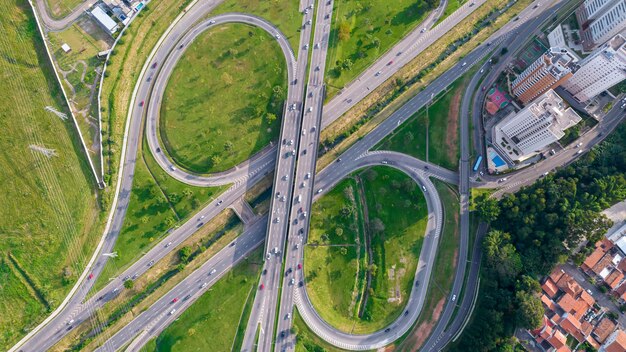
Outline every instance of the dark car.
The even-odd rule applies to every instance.
[[[191,295],[190,294],[186,296],[182,299],[185,301],[186,301],[191,298]]]
[[[303,287],[303,281],[300,281],[298,285],[299,287]]]
[[[390,328],[388,328],[383,331],[386,333],[388,333],[390,330]]]
[[[264,269],[262,273],[264,275],[268,274],[267,273],[267,269]]]
[[[144,101],[140,101],[139,106],[142,107],[144,106]]]
[[[157,66],[157,62],[155,62],[154,64],[153,62],[152,69],[155,69]]]

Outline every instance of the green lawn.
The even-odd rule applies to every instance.
[[[232,269],[204,294],[172,324],[159,335],[155,343],[150,343],[148,347],[157,346],[150,351],[230,351],[233,346],[240,321],[247,324],[247,317],[241,317],[250,294],[256,289],[256,285],[260,271],[262,249],[257,249],[250,256]]]
[[[362,172],[362,176],[369,215],[369,226],[374,263],[377,267],[372,278],[372,293],[367,302],[364,318],[371,331],[385,327],[400,315],[410,294],[428,219],[428,213],[425,198],[420,188],[411,178],[400,171],[387,167],[374,167]]]
[[[413,328],[401,341],[396,343],[397,351],[413,351],[420,346],[428,337],[435,326],[444,307],[445,300],[452,286],[457,263],[459,240],[459,199],[454,187],[435,179],[433,179],[444,208],[444,222],[430,283],[422,312]]]
[[[267,1],[253,0],[226,0],[211,12],[211,16],[223,13],[234,12],[238,12],[256,15],[263,18],[271,23],[281,31],[289,41],[297,57],[298,49],[300,35],[300,29],[302,22],[302,15],[299,11],[299,1],[287,0],[271,0]]]
[[[118,257],[108,261],[103,272],[98,278],[96,287],[102,287],[106,282],[146,252],[163,237],[167,235],[167,230],[184,222],[187,218],[224,191],[229,186],[213,187],[195,187],[186,185],[170,177],[156,162],[148,151],[144,152],[142,147],[138,153],[140,157],[137,161],[129,205],[122,229],[113,249],[118,253]],[[143,147],[148,148],[146,143]]]
[[[326,80],[329,98],[335,95],[338,91],[355,78],[381,55],[388,50],[414,28],[421,21],[425,18],[430,11],[427,1],[420,0],[370,1],[346,0],[335,0],[334,5],[332,23],[327,60]]]
[[[179,165],[194,172],[207,173],[226,170],[247,159],[278,137],[284,100],[287,89],[285,60],[279,46],[271,36],[261,29],[243,24],[225,24],[203,33],[192,43],[176,66],[168,83],[161,109],[161,136],[168,151]]]
[[[391,134],[383,139],[375,148],[379,150],[391,150],[401,152],[415,157],[422,160],[426,160],[449,169],[457,169],[460,155],[459,134],[459,110],[466,83],[476,71],[472,70],[450,84],[448,92],[434,98],[433,104],[420,110],[413,115]],[[428,158],[426,156],[428,150]]]
[[[424,197],[417,185],[407,176],[400,172],[386,167],[376,167],[358,173],[343,181],[313,205],[311,220],[311,230],[308,244],[305,250],[305,265],[308,294],[321,317],[331,325],[343,331],[360,334],[376,331],[387,325],[401,313],[410,292],[427,222],[427,210]],[[366,215],[363,205],[367,205],[368,223],[374,263],[371,289],[366,305],[362,309],[368,266],[364,222]],[[361,183],[364,191],[360,193]],[[347,244],[352,246],[337,246]]]
[[[356,182],[352,179],[346,179],[341,182],[331,191],[325,195],[313,205],[311,212],[311,228],[307,245],[305,249],[304,269],[309,297],[323,319],[331,324],[345,331],[349,331],[352,327],[357,316],[359,304],[363,287],[363,280],[365,267],[363,228],[361,207],[358,203],[358,193]]]
[[[440,18],[438,20],[436,24],[440,23],[441,22],[450,15],[455,12],[458,8],[464,4],[467,0],[448,0],[448,1],[444,10],[444,12]]]
[[[26,1],[2,0],[0,4],[0,27],[3,34],[0,43],[3,58],[0,62],[0,73],[4,79],[0,96],[0,197],[0,302],[0,350],[6,350],[43,319],[50,309],[54,309],[64,298],[82,271],[102,233],[102,222],[93,177],[73,124],[70,120],[64,121],[44,109],[47,105],[64,112],[68,112],[38,31],[30,6]],[[31,149],[31,145],[55,150],[56,156],[47,157]]]

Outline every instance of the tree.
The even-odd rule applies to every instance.
[[[340,253],[345,256],[346,254],[347,256],[347,252],[348,252],[346,247],[341,247],[340,249]]]
[[[337,227],[335,230],[335,234],[339,237],[341,237],[342,236],[344,232],[342,228],[341,227]]]
[[[181,248],[178,253],[180,262],[184,263],[187,264],[192,253],[192,251],[191,247],[187,246],[185,246]]]
[[[130,279],[126,279],[128,280],[124,281],[124,287],[127,289],[132,289],[134,286],[134,281]]]
[[[211,162],[213,166],[215,166],[219,165],[222,161],[221,157],[218,155],[213,155],[211,158]]]
[[[495,198],[491,198],[488,194],[484,193],[475,198],[476,210],[480,218],[487,222],[491,222],[497,219],[500,213],[500,208],[498,202]]]
[[[353,63],[348,57],[341,62],[341,66],[343,70],[349,71],[352,69]]]
[[[385,228],[384,224],[381,219],[377,218],[374,218],[372,222],[372,230],[376,233],[384,232]]]
[[[375,36],[372,40],[372,46],[375,48],[379,48],[381,43],[380,39],[376,37]]]
[[[543,323],[544,310],[540,299],[536,295],[523,291],[518,291],[516,294],[516,299],[518,308],[517,311],[517,321],[518,325],[527,329],[536,329],[541,327]]]
[[[270,124],[277,120],[277,116],[275,114],[271,113],[267,113],[266,118],[269,124],[270,122]]]
[[[350,39],[351,30],[351,26],[349,22],[347,20],[343,19],[339,24],[338,35],[340,41],[346,41]]]
[[[233,149],[234,145],[232,141],[229,140],[224,143],[224,149],[227,151],[231,151]]]

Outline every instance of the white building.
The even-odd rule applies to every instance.
[[[619,34],[601,47],[595,50],[591,55],[579,62],[580,67],[562,86],[576,98],[579,102],[586,102],[604,91],[626,79],[626,39]]]
[[[547,37],[549,42],[550,47],[560,47],[564,48],[568,46],[567,45],[563,30],[561,25],[557,25],[555,29],[553,31],[549,33]]]
[[[95,6],[91,13],[96,20],[111,34],[115,33],[118,29],[117,23],[109,16],[105,12],[100,6]]]
[[[543,149],[564,136],[564,131],[581,121],[581,117],[570,107],[566,108],[561,97],[552,90],[549,90],[517,113],[511,113],[492,128],[492,144],[506,157],[514,161],[522,161],[540,153]]]
[[[603,44],[608,40],[618,34],[626,32],[626,0],[585,0],[583,4],[576,10],[576,16],[581,29],[580,31],[583,47],[585,51],[590,51]]]
[[[512,88],[513,94],[521,100],[523,104],[527,104],[550,89],[556,88],[568,79],[571,75],[571,68],[574,63],[578,62],[578,57],[572,53],[565,47],[552,47],[522,72],[512,83]]]

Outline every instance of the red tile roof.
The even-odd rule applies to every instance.
[[[626,351],[626,334],[623,330],[618,330],[614,341],[606,346],[605,351],[608,352],[622,352]]]
[[[602,247],[598,246],[597,246],[593,253],[588,256],[585,260],[581,266],[585,271],[589,270],[595,266],[598,262],[604,255],[606,253],[604,249]]]
[[[546,293],[547,296],[551,298],[555,296],[558,291],[558,288],[555,283],[552,279],[548,278],[547,279],[542,286],[542,290]]]
[[[584,342],[584,337],[581,331],[581,325],[580,321],[576,319],[573,315],[569,314],[565,314],[560,324],[561,328],[562,328],[580,342]]]
[[[564,273],[561,277],[556,283],[557,287],[559,287],[563,292],[568,293],[575,297],[579,295],[583,290],[576,280],[568,274]]]
[[[586,302],[590,307],[594,305],[595,303],[595,299],[588,293],[586,291],[582,291],[580,296],[579,298]]]
[[[589,342],[590,345],[596,349],[596,350],[600,348],[600,344],[591,336],[587,336],[586,341]]]
[[[589,336],[589,335],[593,329],[593,325],[587,321],[583,321],[581,325],[581,331],[585,336]]]
[[[566,312],[574,315],[579,321],[585,313],[589,308],[589,305],[583,300],[576,300],[573,296],[566,292],[558,301],[558,305]]]
[[[617,288],[620,282],[624,279],[624,275],[621,271],[617,270],[614,270],[606,277],[605,282],[613,289]]]
[[[552,281],[556,283],[561,277],[564,273],[564,272],[558,265],[549,276],[550,279],[552,279]]]
[[[610,255],[606,254],[592,267],[592,271],[596,274],[599,275],[601,271],[607,267],[608,266],[612,264],[612,259],[613,259]]]
[[[594,334],[599,343],[603,343],[610,334],[615,330],[616,326],[616,324],[606,317],[604,317],[596,327],[593,331]]]
[[[567,339],[565,335],[560,332],[559,330],[555,330],[553,335],[546,339],[554,348],[558,349],[564,346],[566,346]]]

